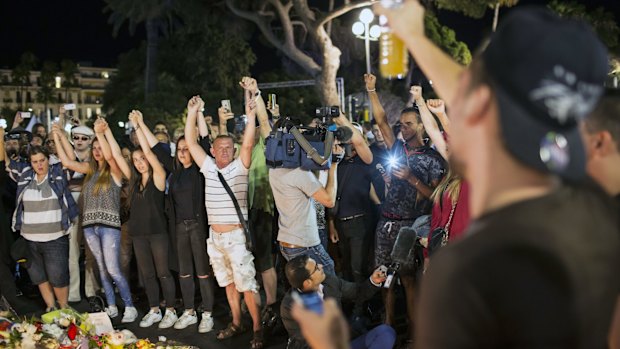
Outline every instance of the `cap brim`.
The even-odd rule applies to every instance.
[[[582,180],[585,176],[585,169],[586,157],[582,139],[577,126],[564,129],[557,129],[536,121],[534,116],[523,108],[516,102],[505,91],[498,87],[494,90],[498,102],[502,135],[505,145],[511,154],[523,163],[542,172],[555,174],[569,180]],[[564,166],[554,166],[552,161],[544,162],[540,153],[544,141],[550,133],[561,135],[567,142],[567,146],[564,151],[568,161]]]

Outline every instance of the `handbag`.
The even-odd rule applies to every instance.
[[[449,231],[457,204],[458,201],[452,204],[450,215],[445,227],[439,227],[435,229],[430,233],[430,237],[428,241],[428,252],[430,256],[436,252],[440,248],[444,246],[448,243],[449,237]]]
[[[234,194],[221,173],[217,170],[218,177],[224,188],[227,192],[231,199],[234,205],[240,222],[241,222],[244,232],[246,240],[245,246],[250,252],[254,252],[254,248],[255,244],[254,243],[252,234],[250,232],[248,224],[244,217],[237,200]]]

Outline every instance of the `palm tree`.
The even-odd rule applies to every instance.
[[[24,88],[30,84],[30,76],[31,70],[36,69],[37,58],[32,52],[26,52],[21,55],[20,63],[14,68],[12,72],[11,77],[13,84],[19,86],[20,98],[20,109],[23,110],[24,106]]]
[[[75,75],[79,73],[77,65],[72,61],[67,59],[63,59],[60,64],[61,74],[63,81],[62,85],[65,89],[65,103],[69,102],[69,91],[70,87],[77,86],[77,80]]]
[[[142,23],[145,24],[147,44],[146,55],[145,80],[145,101],[148,100],[148,96],[156,90],[157,68],[157,57],[160,34],[165,34],[174,27],[174,10],[175,0],[105,0],[107,5],[103,11],[111,13],[108,21],[113,27],[113,34],[117,35],[121,27],[127,22],[129,26],[130,34],[134,34],[136,26]]]
[[[37,93],[37,101],[44,104],[44,118],[47,114],[48,108],[48,104],[54,100],[54,95],[55,77],[57,73],[58,69],[56,63],[49,61],[45,61],[42,66],[40,78],[40,87]]]

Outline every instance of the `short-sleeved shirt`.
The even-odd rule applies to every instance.
[[[312,200],[312,196],[323,186],[312,172],[300,169],[301,168],[291,169],[278,168],[269,170],[269,177],[270,183],[279,213],[279,231],[277,240],[291,244],[306,247],[317,246],[320,242],[318,231],[316,212]]]
[[[62,237],[65,233],[61,223],[62,219],[62,214],[59,202],[58,197],[49,184],[47,175],[42,182],[38,183],[35,177],[23,192],[23,204],[24,208],[23,215],[23,221],[20,233],[26,240],[42,242],[51,241]]]
[[[221,173],[234,194],[246,221],[248,218],[248,206],[247,202],[248,180],[249,169],[246,168],[240,158],[236,159],[224,168],[218,169],[212,157],[206,156],[202,165],[200,171],[205,177],[205,202],[209,225],[220,224],[240,224],[240,222],[233,202],[220,181],[217,172]]]
[[[471,223],[465,237],[442,248],[433,257],[421,288],[418,312],[420,322],[416,321],[416,348],[605,348],[607,336],[620,284],[620,241],[617,228],[617,210],[602,189],[588,189],[566,186],[544,196],[515,203],[486,213]]]
[[[441,180],[444,175],[446,166],[445,162],[438,152],[428,146],[423,146],[411,149],[407,146],[401,140],[397,140],[393,145],[392,150],[392,156],[401,163],[407,165],[417,179],[426,186],[431,186],[432,182]],[[391,185],[386,195],[385,202],[383,206],[383,213],[392,216],[413,220],[422,215],[430,213],[432,206],[432,201],[418,193],[416,187],[408,182],[397,178],[392,173],[391,178]]]

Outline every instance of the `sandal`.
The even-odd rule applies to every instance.
[[[262,329],[258,331],[254,331],[253,338],[250,343],[251,345],[251,349],[263,349],[265,343],[264,338],[263,330]]]
[[[219,340],[227,339],[245,332],[246,329],[244,328],[242,324],[238,325],[234,325],[231,321],[226,328],[218,332],[216,338]]]

